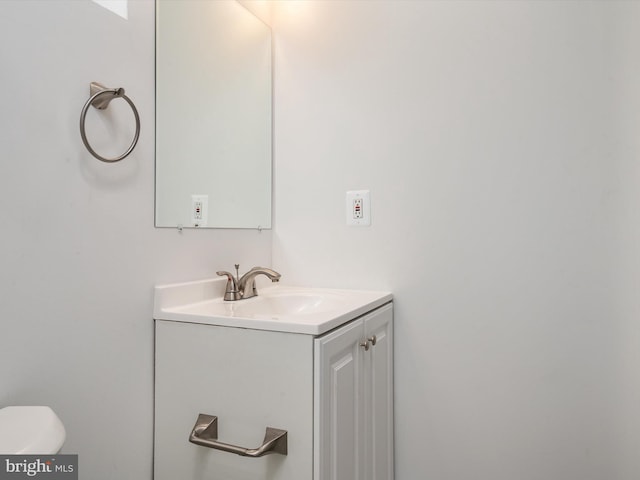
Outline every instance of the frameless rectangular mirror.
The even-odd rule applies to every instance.
[[[235,0],[156,0],[156,180],[155,223],[156,227],[271,228],[272,78],[271,29]]]

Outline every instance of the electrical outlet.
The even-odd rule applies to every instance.
[[[356,191],[347,191],[346,196],[346,221],[348,226],[370,226],[371,222],[370,199],[370,194],[369,190],[360,190]]]
[[[362,198],[356,198],[353,200],[352,207],[352,218],[355,219],[362,219],[363,217],[363,203]]]
[[[208,206],[208,195],[203,195],[193,194],[191,197],[191,222],[192,226],[197,227],[207,226]]]
[[[202,220],[202,215],[203,205],[202,201],[198,200],[195,200],[193,204],[194,209],[193,213],[193,217],[195,221],[197,221],[201,222]]]

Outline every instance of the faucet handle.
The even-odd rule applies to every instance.
[[[215,273],[219,276],[227,276],[227,282],[224,296],[224,300],[232,301],[235,300],[239,300],[241,297],[238,290],[236,280],[230,272],[226,271],[218,271]]]
[[[219,276],[227,276],[229,280],[234,280],[233,276],[230,272],[226,271],[218,271],[215,273]]]

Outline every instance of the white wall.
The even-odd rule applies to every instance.
[[[442,480],[637,479],[640,469],[636,446],[640,443],[639,325],[640,235],[637,201],[640,106],[640,4],[633,2],[297,2],[276,4],[276,232],[273,236],[274,264],[291,283],[387,289],[396,294],[396,354],[397,478]],[[0,118],[0,204],[2,208],[0,270],[0,404],[50,404],[63,417],[69,434],[65,452],[79,453],[82,479],[151,478],[152,412],[152,285],[207,276],[238,261],[246,265],[271,262],[271,232],[156,230],[153,225],[153,2],[132,0],[126,21],[88,1],[5,1],[0,2],[0,85],[3,89]],[[80,142],[77,123],[91,80],[125,87],[140,109],[144,132],[133,155],[118,165],[104,165],[89,156]],[[365,187],[372,190],[373,225],[365,230],[344,227],[344,190]],[[128,132],[128,112],[113,104],[114,122]],[[105,148],[114,131],[95,140]]]
[[[637,446],[640,440],[638,325],[639,236],[637,199],[640,110],[639,25],[640,6],[637,2],[439,1],[282,1],[275,8],[276,208],[273,265],[293,283],[392,290],[396,297],[396,470],[398,479],[469,480],[636,479],[640,473]],[[347,228],[344,223],[344,192],[350,189],[371,189],[373,222],[370,228]]]
[[[79,453],[81,479],[150,479],[152,462],[153,356],[152,289],[154,284],[209,277],[219,268],[230,269],[236,261],[246,266],[271,263],[271,231],[183,231],[154,228],[154,10],[153,1],[130,1],[128,21],[87,0],[4,1],[0,2],[0,85],[2,92],[0,115],[0,203],[2,214],[0,225],[0,407],[12,404],[51,404],[67,427],[67,442],[62,453]],[[79,114],[89,94],[89,82],[96,80],[108,86],[123,86],[139,108],[143,131],[133,155],[117,164],[103,164],[91,157],[81,143],[78,127]],[[90,109],[88,125],[97,149],[111,155],[127,146],[133,127],[131,115],[121,100],[100,114]]]
[[[610,76],[612,85],[610,91],[612,98],[610,159],[615,181],[607,195],[615,206],[615,228],[612,233],[615,244],[612,292],[614,299],[614,310],[606,327],[613,330],[613,357],[614,361],[611,377],[612,388],[610,393],[612,416],[614,450],[612,460],[614,470],[610,478],[631,479],[640,477],[640,459],[637,454],[640,443],[640,343],[640,232],[640,197],[638,193],[640,185],[640,57],[640,3],[616,3],[609,33],[612,39]]]

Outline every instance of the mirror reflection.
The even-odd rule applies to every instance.
[[[271,29],[235,0],[156,0],[156,227],[271,228],[271,134],[272,114]]]

